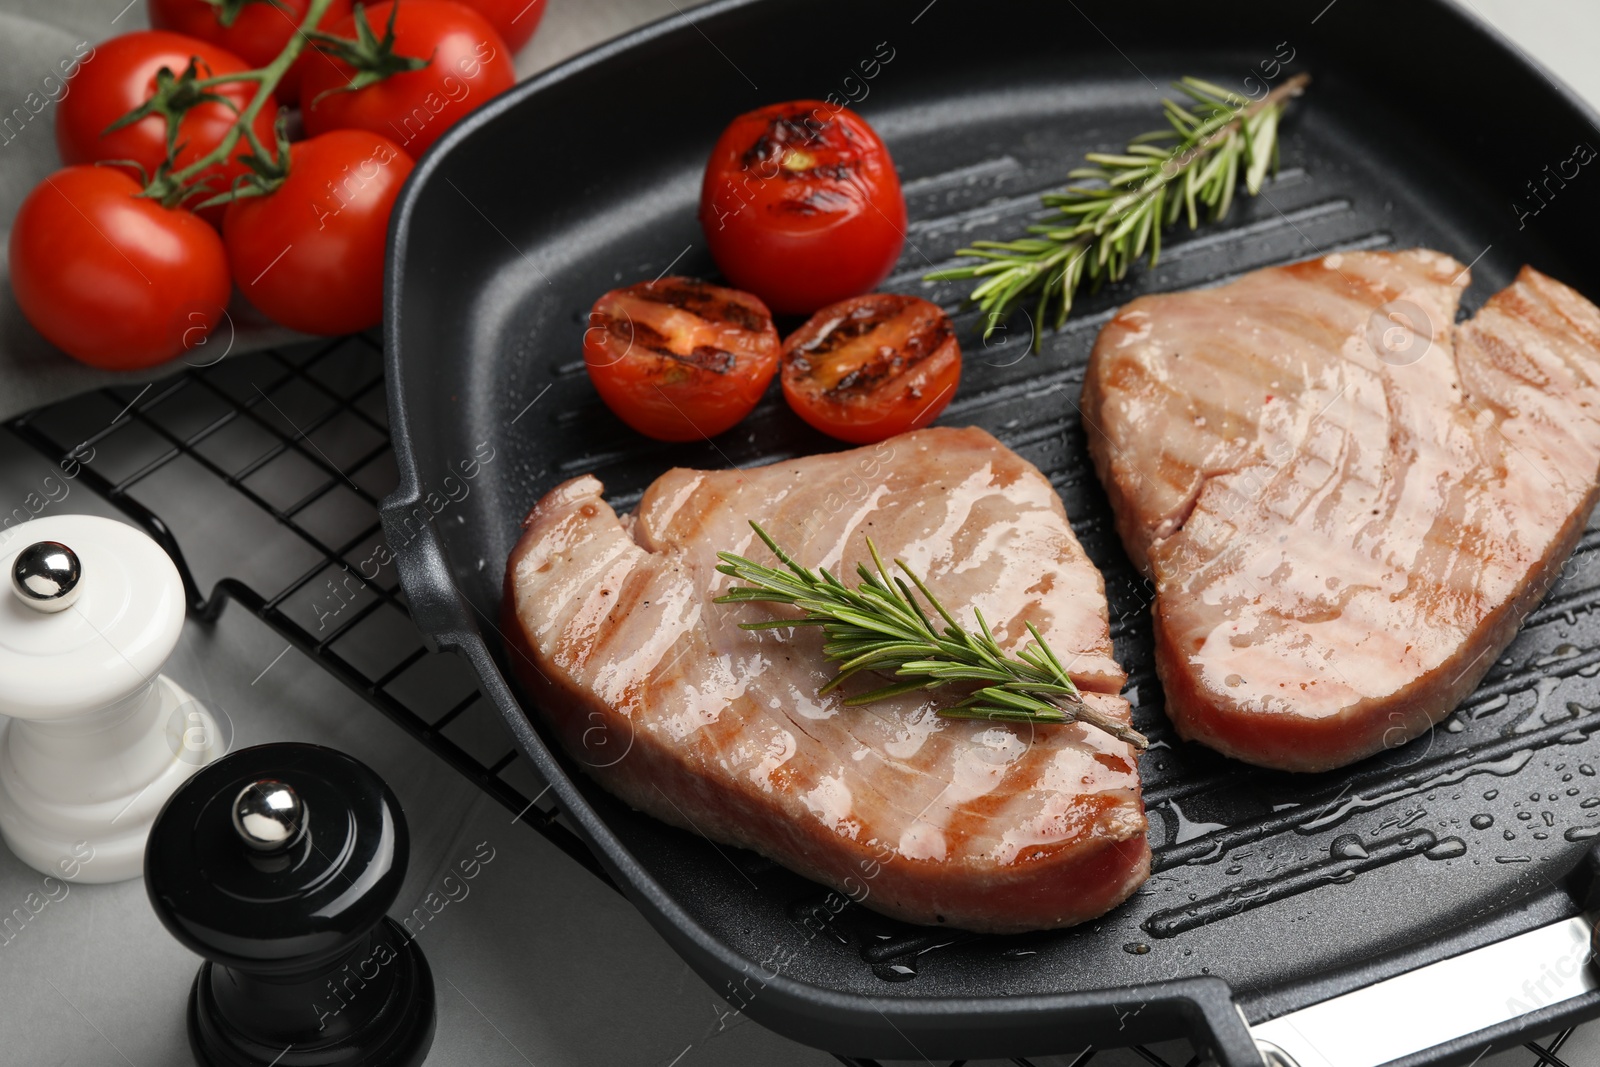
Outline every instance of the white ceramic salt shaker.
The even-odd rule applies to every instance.
[[[182,580],[168,555],[147,535],[127,524],[95,516],[63,515],[39,518],[6,532],[0,543],[0,565],[11,587],[0,591],[0,712],[11,718],[0,726],[0,836],[19,858],[41,872],[82,882],[112,882],[141,876],[148,828],[173,791],[199,767],[223,754],[214,716],[160,672],[179,639],[186,615]]]

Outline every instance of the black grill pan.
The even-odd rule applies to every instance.
[[[1473,264],[1472,307],[1530,263],[1599,299],[1600,164],[1572,164],[1577,145],[1600,145],[1591,112],[1490,30],[1443,0],[1201,3],[739,0],[694,9],[577,58],[492,102],[446,136],[411,177],[395,216],[388,276],[387,375],[401,485],[384,509],[414,616],[427,634],[467,657],[569,818],[646,917],[732,1005],[788,1036],[841,1053],[927,1057],[1021,1055],[1189,1035],[1232,1066],[1259,1062],[1249,1025],[1578,912],[1589,903],[1578,867],[1600,825],[1600,530],[1591,529],[1557,587],[1471,699],[1431,735],[1342,772],[1300,777],[1254,770],[1173,738],[1152,667],[1148,587],[1129,567],[1089,463],[1075,405],[1090,344],[1114,308],[1138,293],[1214,284],[1251,269],[1338,250],[1431,246]],[[747,422],[713,441],[666,447],[630,433],[599,403],[583,371],[579,345],[589,304],[604,290],[667,272],[715,276],[694,215],[701,170],[713,139],[733,115],[766,102],[831,94],[853,101],[885,138],[901,171],[912,221],[906,254],[885,288],[924,293],[957,313],[967,359],[960,393],[941,422],[982,425],[1047,472],[1105,582],[1137,724],[1157,741],[1141,762],[1157,872],[1135,898],[1101,920],[1067,932],[1003,938],[929,932],[848,907],[835,914],[825,891],[756,856],[719,848],[625,809],[552,748],[505,678],[498,625],[502,567],[527,507],[558,481],[592,470],[622,511],[668,466],[752,465],[839,446],[808,430],[773,393]],[[1115,149],[1153,124],[1169,81],[1188,73],[1252,94],[1287,55],[1315,80],[1285,122],[1281,172],[1260,198],[1240,201],[1225,223],[1171,239],[1160,264],[1082,300],[1071,322],[1031,357],[1025,317],[985,346],[958,284],[924,285],[919,278],[971,239],[1017,234],[1085,151]],[[1465,1062],[1482,1048],[1600,1011],[1592,992],[1413,1057],[1413,1063]],[[469,482],[459,472],[488,446],[496,458]]]

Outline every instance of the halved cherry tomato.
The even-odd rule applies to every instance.
[[[930,424],[954,397],[960,376],[961,354],[949,317],[936,305],[916,297],[893,294],[872,294],[843,301],[820,311],[783,343],[782,388],[790,407],[814,428],[849,443],[866,444]]]
[[[214,229],[186,209],[162,207],[157,201],[137,196],[142,187],[123,170],[97,166],[73,166],[46,177],[25,199],[12,225],[9,242],[10,282],[22,313],[47,340],[82,362],[107,369],[141,369],[166,361],[202,343],[222,316],[232,288],[222,241]]]
[[[734,426],[756,406],[777,370],[781,344],[766,305],[750,294],[681,277],[671,276],[606,293],[594,305],[584,340],[585,366],[597,390],[610,409],[634,430],[662,441],[683,441],[712,437]]]
[[[510,47],[482,14],[452,0],[403,0],[395,14],[393,54],[428,61],[419,69],[396,73],[364,87],[348,90],[356,72],[342,60],[310,67],[302,84],[302,112],[307,133],[314,135],[340,128],[365,129],[392,139],[416,159],[454,123],[516,82]],[[393,1],[369,6],[363,11],[374,34],[381,38],[396,5]],[[341,21],[328,32],[348,40],[357,36],[353,17]]]
[[[148,0],[148,16],[153,27],[194,37],[230,51],[254,68],[264,67],[274,60],[301,26],[310,0]],[[299,85],[308,66],[333,62],[308,45],[281,79],[274,94],[281,103],[292,106],[299,101]],[[326,30],[351,13],[351,0],[333,0],[317,27]]]
[[[389,139],[363,130],[338,130],[290,145],[290,173],[282,185],[269,195],[236,200],[228,205],[223,230],[228,259],[239,287],[251,303],[281,325],[312,334],[343,334],[377,325],[381,317],[385,243],[392,206],[414,162]]]
[[[819,101],[801,100],[762,108],[736,118],[716,142],[704,176],[699,216],[715,261],[732,284],[760,296],[775,312],[808,314],[834,302],[870,291],[890,273],[905,241],[906,209],[900,185],[887,149],[872,128],[854,112]]]
[[[166,124],[160,115],[153,115],[106,134],[107,127],[148,100],[155,93],[157,72],[164,66],[178,76],[195,57],[200,77],[239,73],[252,69],[240,57],[205,41],[166,31],[141,31],[116,37],[97,47],[92,59],[81,64],[57,107],[56,140],[63,162],[70,164],[130,160],[152,175],[166,157]],[[186,111],[178,127],[177,169],[214,150],[236,121],[235,108],[242,109],[254,98],[254,83],[242,82],[221,85],[214,91],[234,106],[208,100]],[[233,161],[206,169],[201,176],[210,180],[209,193],[226,192],[235,177],[248,171],[236,158],[251,151],[242,137]],[[277,105],[268,100],[251,127],[264,146],[272,149]],[[207,212],[207,217],[220,222],[220,211]]]

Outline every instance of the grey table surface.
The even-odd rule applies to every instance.
[[[228,716],[235,729],[234,747],[283,738],[314,741],[342,749],[369,763],[394,786],[406,808],[413,838],[413,857],[396,912],[408,911],[436,886],[448,867],[486,843],[495,856],[469,888],[427,925],[419,939],[434,970],[440,1018],[429,1065],[640,1065],[680,1067],[745,1064],[818,1067],[837,1061],[727,1012],[727,1005],[683,964],[632,908],[357,698],[292,650],[244,610],[228,610],[212,628],[190,624],[167,672]],[[199,960],[166,936],[149,908],[141,882],[74,887],[0,949],[0,1065],[142,1066],[190,1064],[183,1026],[184,1002]],[[1600,107],[1600,5],[1591,0],[1461,0]],[[672,0],[552,0],[545,24],[517,61],[523,77],[680,6]],[[44,460],[7,435],[0,435],[0,500],[22,499],[50,471]],[[40,877],[0,849],[0,912],[7,912],[38,886]],[[1561,1052],[1567,1064],[1600,1065],[1599,1023],[1580,1029]],[[42,17],[51,0],[2,0],[0,16]],[[189,543],[204,543],[210,517],[199,511],[168,519],[185,523]],[[71,495],[71,510],[114,514],[84,488]],[[1510,1051],[1481,1061],[1494,1067],[1532,1065],[1532,1053]],[[1037,1064],[1071,1063],[1073,1035],[1062,1033],[1062,1057],[1036,1059]],[[1138,1062],[1129,1055],[1096,1063]]]

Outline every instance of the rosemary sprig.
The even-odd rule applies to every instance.
[[[892,576],[870,538],[866,542],[876,570],[859,564],[860,586],[850,589],[824,568],[815,572],[797,563],[758,523],[750,525],[784,567],[768,567],[733,553],[719,551],[719,571],[749,584],[730,588],[716,603],[772,602],[795,605],[804,615],[740,624],[745,629],[783,628],[799,625],[821,625],[826,636],[824,655],[840,663],[837,673],[822,690],[825,694],[862,670],[892,674],[898,681],[845,700],[846,705],[860,705],[916,690],[930,690],[952,683],[976,683],[979,687],[939,714],[949,717],[1023,723],[1058,724],[1080,722],[1100,729],[1142,750],[1149,746],[1143,734],[1087,705],[1062,664],[1032,622],[1026,623],[1033,640],[1014,657],[1000,648],[980,611],[973,609],[980,633],[966,631],[903,560],[894,561],[945,625],[937,629],[903,577]]]
[[[1038,351],[1041,330],[1054,308],[1054,325],[1058,330],[1068,318],[1076,291],[1087,278],[1095,285],[1120,280],[1148,248],[1152,267],[1159,258],[1162,229],[1186,217],[1191,230],[1199,226],[1202,205],[1208,221],[1216,222],[1227,215],[1241,177],[1248,194],[1257,195],[1267,174],[1277,166],[1279,120],[1288,101],[1302,92],[1311,78],[1302,72],[1254,102],[1208,82],[1188,76],[1174,85],[1194,102],[1190,107],[1163,99],[1164,116],[1170,126],[1134,138],[1123,154],[1091,153],[1085,159],[1094,166],[1073,169],[1067,177],[1096,184],[1075,186],[1041,197],[1056,215],[1027,228],[1032,236],[1004,242],[978,241],[956,253],[980,262],[931,272],[926,281],[981,279],[969,296],[987,315],[985,338],[1027,297],[1037,293],[1034,351]]]

